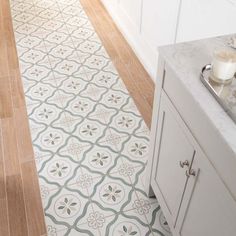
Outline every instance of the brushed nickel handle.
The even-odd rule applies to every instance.
[[[196,176],[196,174],[195,170],[191,169],[190,170],[186,170],[186,176],[188,177],[192,176]]]
[[[185,168],[183,167],[186,166],[188,167],[189,165],[189,161],[187,160],[183,161],[185,162],[180,161],[179,163],[181,168]]]

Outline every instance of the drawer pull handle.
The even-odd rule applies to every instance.
[[[188,167],[189,165],[189,161],[187,160],[183,162],[181,160],[180,163],[179,163],[181,168],[185,168],[183,167],[186,166]]]
[[[188,177],[192,176],[196,176],[196,174],[195,170],[191,169],[186,171],[186,176]]]

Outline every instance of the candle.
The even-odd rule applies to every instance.
[[[225,82],[230,80],[233,78],[236,71],[236,53],[232,51],[224,50],[220,50],[215,52],[213,57],[212,66],[213,79],[220,80],[218,81]]]

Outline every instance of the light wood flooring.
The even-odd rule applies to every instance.
[[[133,51],[116,26],[108,13],[101,2],[101,0],[80,0],[81,4],[83,5],[84,9],[87,14],[109,55],[126,86],[130,94],[134,100],[138,108],[146,123],[149,127],[151,126],[152,108],[153,103],[154,87],[154,83],[136,56]]]
[[[0,0],[0,236],[40,236],[46,234],[43,212],[40,196],[37,174],[35,165],[26,109],[15,44],[11,20],[10,9],[8,0]],[[152,109],[152,104],[154,89],[154,83],[138,60],[134,53],[117,28],[99,0],[80,0],[84,8],[95,28],[125,84],[147,124],[150,128]]]
[[[28,122],[24,97],[17,56],[13,31],[10,12],[9,0],[0,0],[0,236],[35,236],[44,235],[46,232],[43,213],[40,196],[38,181],[33,152]]]

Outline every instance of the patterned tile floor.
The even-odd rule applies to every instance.
[[[129,95],[124,85],[94,30],[79,1],[80,0],[11,0],[11,6],[14,28],[21,71],[38,173],[42,200],[45,212],[45,219],[49,236],[60,235],[93,235],[97,236],[112,235],[118,236],[137,235],[170,236],[169,230],[159,206],[155,199],[149,199],[143,190],[143,182],[149,142],[149,132],[132,99]]]

